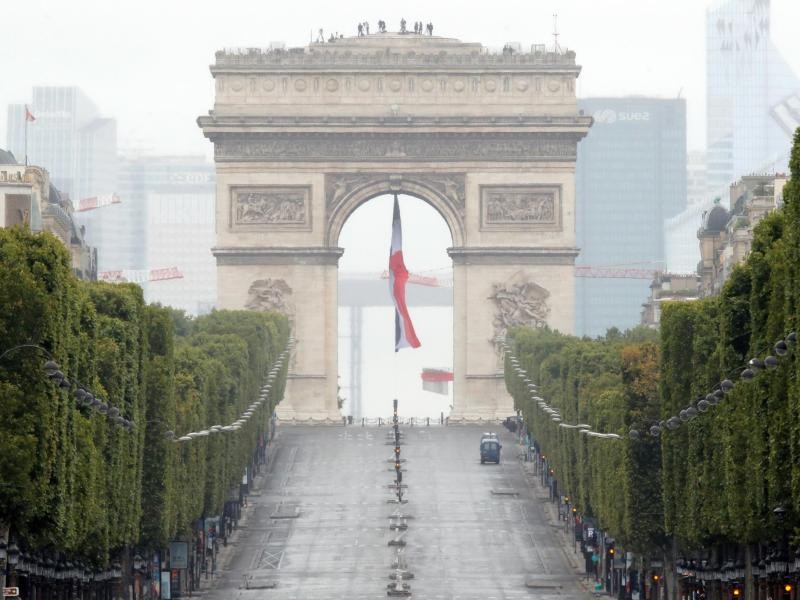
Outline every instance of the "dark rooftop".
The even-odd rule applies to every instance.
[[[730,218],[728,211],[722,205],[716,205],[711,210],[706,213],[703,223],[702,229],[707,232],[718,233],[724,230]]]
[[[0,149],[0,164],[5,165],[15,165],[19,164],[12,152],[6,150]]]

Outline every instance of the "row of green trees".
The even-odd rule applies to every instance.
[[[506,385],[556,472],[556,477],[578,507],[629,549],[653,554],[658,549],[687,554],[711,547],[745,547],[749,556],[780,539],[800,542],[800,366],[796,347],[780,358],[776,369],[763,370],[750,381],[739,377],[750,359],[775,355],[774,344],[797,329],[800,300],[800,134],[798,130],[791,159],[791,179],[783,193],[785,206],[767,215],[756,228],[749,259],[733,270],[720,295],[693,302],[676,302],[663,305],[659,338],[639,330],[588,341],[548,331],[519,330],[513,333],[513,351],[521,366],[539,386],[538,394],[560,410],[565,422],[589,424],[594,430],[621,434],[618,440],[592,438],[559,426],[540,410],[524,383],[507,362]],[[659,438],[648,435],[649,426],[675,415],[716,389],[724,378],[736,383],[720,403],[674,430],[664,429]],[[631,427],[643,433],[638,440],[627,435]]]
[[[683,547],[698,547],[721,539],[751,544],[776,539],[800,527],[800,365],[795,350],[779,360],[779,368],[763,371],[750,382],[739,381],[721,404],[706,415],[663,437],[662,447],[664,471],[663,482],[666,527]],[[792,159],[792,178],[784,190],[785,207],[767,215],[755,229],[751,252],[746,262],[735,268],[720,295],[699,302],[667,305],[662,314],[662,414],[672,414],[716,387],[722,379],[738,380],[744,365],[753,357],[777,356],[773,345],[797,328],[800,296],[800,136],[798,132]],[[777,507],[787,512],[776,516]]]
[[[657,333],[646,329],[638,329],[622,334],[613,332],[598,340],[582,339],[545,330],[523,329],[513,335],[514,353],[521,367],[538,386],[536,394],[559,409],[564,423],[590,425],[593,431],[626,433],[630,426],[659,413],[658,375],[659,370]],[[661,544],[664,536],[660,487],[661,462],[657,439],[645,436],[637,442],[591,438],[580,434],[577,429],[560,427],[538,406],[522,377],[507,363],[507,386],[561,487],[561,491],[585,515],[593,517],[626,548],[643,552],[650,549],[654,541]]]
[[[288,341],[289,329],[286,319],[277,314],[222,310],[193,320],[171,309],[145,303],[139,286],[81,282],[72,275],[69,254],[55,237],[19,229],[0,230],[0,353],[19,345],[37,345],[53,356],[71,383],[71,389],[62,389],[47,378],[42,368],[46,353],[27,347],[9,352],[0,362],[0,526],[31,548],[53,549],[104,564],[117,549],[134,545],[157,547],[188,532],[193,519],[219,513],[230,489],[240,480],[267,419],[284,392],[285,370],[279,375],[260,414],[237,432],[177,443],[166,438],[166,432],[184,433],[231,423],[257,396],[266,374]],[[76,403],[73,393],[78,383],[120,410],[121,415],[137,424],[131,431]]]

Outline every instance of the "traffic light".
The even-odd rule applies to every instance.
[[[660,579],[660,575],[658,574],[654,574],[653,573],[652,578],[653,583],[657,585],[659,583]]]
[[[793,587],[791,583],[785,583],[783,587],[784,593],[788,596],[790,596],[793,589]]]
[[[741,589],[738,587],[733,587],[731,591],[731,598],[737,599],[741,597]]]
[[[612,542],[608,547],[607,551],[608,555],[611,559],[613,559],[615,555],[615,546]]]

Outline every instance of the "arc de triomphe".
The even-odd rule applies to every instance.
[[[289,49],[220,51],[211,70],[216,86],[215,108],[197,122],[214,145],[217,177],[216,248],[220,308],[276,309],[290,315],[297,343],[286,394],[278,413],[285,419],[341,420],[337,406],[337,263],[343,251],[336,244],[345,221],[358,206],[385,193],[406,193],[428,202],[443,216],[452,235],[454,326],[454,405],[450,420],[494,419],[513,414],[512,402],[505,389],[496,338],[512,325],[548,325],[568,333],[573,329],[575,236],[574,175],[577,143],[587,132],[592,120],[577,113],[574,85],[580,69],[572,52],[550,52],[536,45],[528,52],[490,53],[479,44],[416,34],[378,34]]]

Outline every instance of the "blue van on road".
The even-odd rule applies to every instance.
[[[488,436],[484,436],[481,440],[480,447],[480,452],[481,464],[488,462],[494,462],[498,464],[500,463],[500,451],[502,447],[495,433]]]

